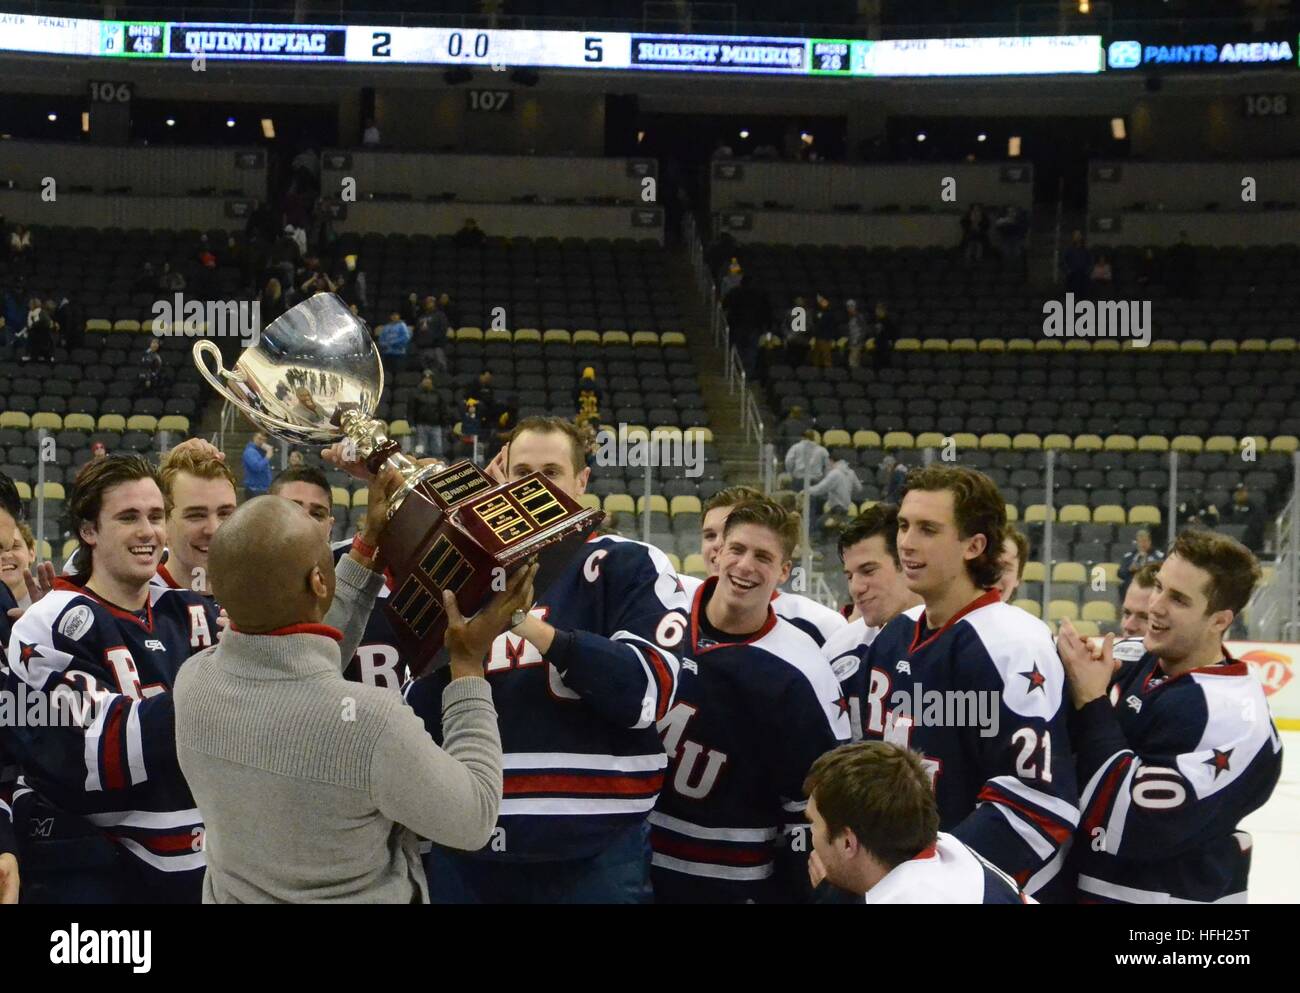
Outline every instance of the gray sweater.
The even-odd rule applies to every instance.
[[[444,752],[396,692],[344,680],[341,669],[356,649],[382,578],[345,557],[339,564],[335,603],[326,619],[343,632],[323,625],[299,625],[276,634],[250,635],[228,630],[217,645],[194,656],[180,669],[174,688],[178,760],[205,821],[206,872],[202,899],[208,903],[295,902],[428,902],[427,886],[418,852],[418,835],[450,847],[474,850],[486,844],[495,824],[502,792],[501,745],[488,682],[477,678],[455,678],[443,692]]]

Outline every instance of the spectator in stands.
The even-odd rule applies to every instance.
[[[1070,245],[1066,249],[1062,258],[1062,267],[1065,277],[1065,288],[1067,292],[1073,293],[1076,299],[1087,297],[1090,293],[1091,272],[1093,267],[1091,254],[1084,241],[1082,230],[1077,229],[1072,232]]]
[[[331,293],[335,291],[336,287],[333,281],[322,271],[315,267],[319,265],[319,260],[313,256],[307,260],[316,264],[305,269],[298,287],[302,299],[308,298],[318,293],[324,292]]]
[[[602,392],[594,367],[589,366],[584,368],[580,379],[573,389],[574,404],[578,418],[582,419],[599,415]]]
[[[34,243],[31,231],[24,225],[20,223],[15,226],[14,230],[10,233],[8,241],[9,254],[11,263],[16,267],[25,266],[34,269]]]
[[[877,482],[883,494],[883,501],[890,503],[901,503],[902,496],[908,470],[907,466],[898,460],[894,454],[887,454],[882,460],[877,471]]]
[[[444,291],[439,294],[438,301],[439,308],[446,316],[448,322],[449,328],[459,328],[461,326],[461,315],[459,307],[455,303],[448,292]]]
[[[244,501],[264,494],[269,490],[272,479],[271,460],[274,452],[264,431],[256,431],[246,445],[242,457],[244,472]]]
[[[402,320],[399,313],[395,311],[389,314],[389,322],[380,328],[377,338],[380,353],[387,367],[395,371],[401,371],[405,366],[412,336],[411,328]]]
[[[965,260],[969,262],[982,260],[989,246],[989,233],[990,221],[981,204],[974,203],[960,221],[962,233],[961,246]]]
[[[132,285],[132,293],[155,293],[159,287],[158,276],[151,261],[144,259]]]
[[[1144,637],[1149,623],[1149,606],[1154,588],[1155,579],[1160,567],[1158,562],[1150,562],[1135,573],[1122,601],[1120,632],[1124,637]]]
[[[1104,253],[1099,253],[1093,266],[1090,276],[1095,296],[1100,299],[1109,299],[1113,284],[1113,269],[1108,255]]]
[[[475,448],[482,430],[482,421],[479,401],[473,397],[468,397],[464,402],[461,416],[459,437],[461,448],[461,454],[472,458],[475,454]]]
[[[1197,297],[1199,276],[1196,253],[1189,241],[1187,230],[1180,233],[1178,242],[1169,249],[1168,256],[1167,282],[1176,295],[1191,299]]]
[[[268,325],[286,312],[287,305],[279,279],[272,277],[267,282],[259,298],[259,305],[260,317],[264,325]]]
[[[586,464],[588,468],[595,468],[599,448],[598,433],[598,418],[594,416],[581,416],[575,419],[582,436]]]
[[[837,513],[843,515],[855,506],[855,496],[862,491],[862,482],[846,460],[838,459],[833,461],[823,477],[816,483],[810,486],[807,492],[811,501],[812,519],[821,521],[824,528],[828,526],[826,519]]]
[[[400,309],[402,320],[414,329],[421,314],[421,307],[418,292],[410,291],[403,300]]]
[[[716,238],[707,251],[707,261],[710,274],[716,279],[720,280],[729,262],[737,253],[738,245],[733,235],[728,231],[724,231]]]
[[[168,294],[183,292],[186,288],[186,280],[182,273],[172,268],[171,264],[168,262],[163,265],[162,271],[159,275],[157,288],[160,293]]]
[[[1259,553],[1262,549],[1267,515],[1264,507],[1252,500],[1248,488],[1244,482],[1237,486],[1232,496],[1220,509],[1218,517],[1220,525],[1237,525],[1245,528],[1241,538],[1242,543],[1253,552]]]
[[[453,237],[454,242],[458,248],[476,248],[481,246],[486,238],[485,233],[479,228],[475,219],[471,217],[467,217],[460,228]]]
[[[1217,526],[1219,519],[1219,508],[1213,503],[1206,500],[1199,494],[1193,493],[1190,498],[1179,504],[1176,509],[1176,521],[1180,530],[1186,527],[1202,527],[1212,529]]]
[[[834,343],[838,334],[837,322],[831,310],[829,299],[819,292],[816,297],[817,311],[814,318],[811,349],[813,367],[831,369]]]
[[[161,383],[163,366],[160,350],[161,339],[155,336],[150,338],[148,345],[140,360],[140,369],[138,375],[138,396],[153,396]]]
[[[365,273],[359,269],[357,254],[350,254],[344,257],[342,270],[337,273],[335,281],[337,288],[336,292],[347,304],[363,309],[368,306]]]
[[[441,393],[436,389],[432,371],[427,369],[419,385],[419,391],[410,400],[409,419],[416,435],[415,453],[423,457],[442,458],[444,453],[444,430],[451,418]]]
[[[107,456],[107,450],[103,441],[96,441],[90,446],[91,460],[103,458]]]
[[[743,278],[743,270],[738,258],[733,256],[729,261],[727,270],[719,282],[718,289],[719,299],[724,301],[730,292],[741,285]]]
[[[889,315],[887,305],[882,301],[877,301],[871,330],[874,342],[873,365],[876,370],[889,367],[892,361],[893,348],[897,340],[897,327]]]
[[[492,429],[500,413],[491,371],[485,369],[481,373],[476,384],[470,387],[466,396],[475,400],[477,405],[476,413],[484,427],[485,434]]]
[[[65,296],[60,301],[54,315],[55,322],[59,329],[63,347],[69,350],[82,347],[84,343],[85,319],[80,305],[73,303]]]
[[[1000,597],[1005,604],[1011,602],[1020,583],[1029,557],[1030,549],[1027,537],[1016,528],[1008,526],[1003,544],[1003,551],[1000,559],[1001,573],[997,586]]]
[[[372,148],[380,145],[382,140],[380,131],[374,118],[366,118],[362,139],[363,146]]]
[[[53,306],[43,304],[38,298],[33,298],[25,328],[17,337],[26,344],[27,354],[22,357],[22,361],[37,361],[54,362],[54,338],[55,324],[53,318]]]
[[[866,320],[859,310],[856,300],[850,299],[845,302],[846,314],[846,329],[848,341],[847,359],[849,367],[855,369],[859,367],[866,340]]]
[[[306,467],[305,457],[302,451],[295,449],[290,452],[288,458],[288,469],[301,469]]]
[[[32,602],[24,575],[26,571],[36,572],[36,539],[29,525],[23,521],[18,521],[12,542],[7,549],[0,549],[0,579],[9,590],[19,609],[26,609]]]
[[[829,451],[817,441],[817,431],[810,429],[805,431],[802,439],[791,446],[785,456],[785,468],[791,479],[791,485],[797,491],[802,490],[806,479],[810,485],[821,480],[828,470],[830,462]]]
[[[1153,546],[1149,530],[1141,529],[1136,533],[1134,549],[1126,554],[1121,561],[1118,571],[1120,582],[1120,597],[1123,601],[1135,573],[1149,563],[1160,563],[1165,559],[1165,552]]]
[[[448,369],[445,348],[448,339],[449,323],[446,314],[438,305],[437,298],[431,294],[424,297],[414,328],[414,343],[417,351],[423,358],[430,358],[444,374]]]
[[[777,438],[781,444],[792,444],[802,438],[812,425],[802,407],[794,404],[788,411],[778,428]]]
[[[771,304],[767,296],[750,275],[745,275],[739,283],[724,296],[723,303],[732,339],[747,375],[752,376],[757,373],[758,346],[759,340],[766,332],[771,319]]]

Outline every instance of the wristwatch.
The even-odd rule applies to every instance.
[[[514,630],[524,623],[530,612],[524,609],[517,609],[512,612],[510,623],[510,629]]]

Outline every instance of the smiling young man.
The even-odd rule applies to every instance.
[[[844,630],[845,620],[841,615],[806,596],[777,589],[773,594],[772,601],[776,614],[807,633],[819,645],[824,645],[829,638]],[[700,553],[706,563],[710,577],[718,574],[718,554],[722,547],[727,518],[732,508],[743,502],[762,499],[763,495],[758,490],[744,486],[734,486],[721,490],[706,502],[701,523],[701,542]],[[693,597],[704,580],[691,576],[682,576],[681,580],[688,596]]]
[[[799,533],[799,520],[771,500],[759,499],[730,508],[717,558],[717,573],[696,590],[692,605],[689,643],[683,651],[682,674],[676,704],[658,723],[669,759],[668,780],[651,817],[656,902],[667,903],[794,902],[805,898],[807,846],[802,781],[815,758],[849,738],[848,708],[837,681],[816,644],[805,632],[775,614],[771,594],[788,576]]]
[[[907,587],[923,599],[923,611],[908,610],[888,623],[867,651],[862,710],[865,739],[890,741],[922,752],[933,779],[942,829],[951,833],[1018,881],[1032,897],[1058,877],[1078,817],[1076,789],[1064,719],[1064,674],[1047,626],[1026,612],[1002,603],[997,590],[1006,518],[1004,499],[989,477],[965,467],[936,464],[910,472],[899,510],[897,548]]]
[[[434,848],[426,859],[432,903],[635,903],[650,899],[649,813],[662,786],[667,759],[654,724],[670,709],[679,681],[675,653],[685,634],[689,603],[666,555],[651,546],[611,535],[592,536],[541,593],[530,612],[517,611],[511,629],[495,640],[485,669],[498,711],[504,757],[504,798],[491,842],[476,853]],[[584,493],[589,476],[581,434],[572,422],[552,416],[523,419],[486,471],[495,478],[514,481],[538,472],[576,501]],[[448,675],[445,668],[412,683],[406,696],[438,741],[440,700]]]
[[[1221,903],[1246,901],[1251,848],[1249,835],[1236,829],[1241,819],[1267,802],[1281,774],[1282,746],[1259,681],[1227,652],[1222,640],[1259,581],[1260,569],[1252,553],[1235,539],[1199,528],[1181,532],[1155,578],[1142,657],[1120,670],[1110,635],[1096,651],[1064,620],[1058,645],[1069,678],[1079,782],[1084,783],[1081,825],[1076,844],[1080,898],[1088,902],[1159,903]]]
[[[236,505],[236,483],[232,472],[216,451],[187,444],[172,449],[161,461],[158,474],[166,508],[166,525],[167,557],[158,567],[157,577],[161,584],[172,589],[185,589],[211,594],[207,573],[209,547],[217,528],[234,512]]]
[[[862,663],[872,642],[889,621],[908,610],[914,618],[920,614],[921,597],[908,588],[897,555],[898,507],[894,504],[878,504],[869,507],[847,525],[839,538],[838,550],[857,618],[825,642],[823,652],[849,701],[853,741],[862,738],[861,700],[865,687]]]
[[[1134,574],[1123,599],[1121,610],[1121,632],[1124,637],[1141,639],[1146,635],[1149,622],[1149,606],[1153,595],[1156,578],[1161,567],[1160,563],[1152,562],[1143,567]]]
[[[167,589],[153,582],[162,558],[166,528],[164,499],[155,469],[139,455],[113,455],[87,463],[77,476],[68,501],[69,520],[79,538],[82,572],[61,580],[15,624],[8,650],[7,690],[46,696],[53,714],[57,696],[72,695],[79,703],[94,701],[82,722],[18,727],[9,735],[27,789],[21,810],[15,805],[15,824],[39,822],[42,828],[23,851],[26,895],[36,902],[198,902],[203,869],[200,817],[176,763],[170,688],[184,660],[215,641],[218,615],[211,598],[187,589]]]

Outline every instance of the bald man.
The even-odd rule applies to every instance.
[[[458,848],[475,849],[486,843],[495,824],[502,792],[501,751],[496,714],[481,663],[493,639],[508,626],[511,613],[530,604],[535,566],[515,573],[507,587],[467,622],[446,597],[451,678],[442,698],[445,752],[396,693],[343,680],[343,662],[354,654],[383,578],[370,557],[388,517],[384,512],[369,513],[367,529],[335,572],[332,553],[321,530],[298,505],[281,497],[264,495],[241,506],[215,534],[209,555],[210,582],[230,616],[231,627],[215,648],[190,658],[175,686],[177,757],[206,824],[204,902],[428,902],[427,886],[418,851],[418,835]],[[371,484],[370,507],[382,507],[399,480],[391,469]]]

